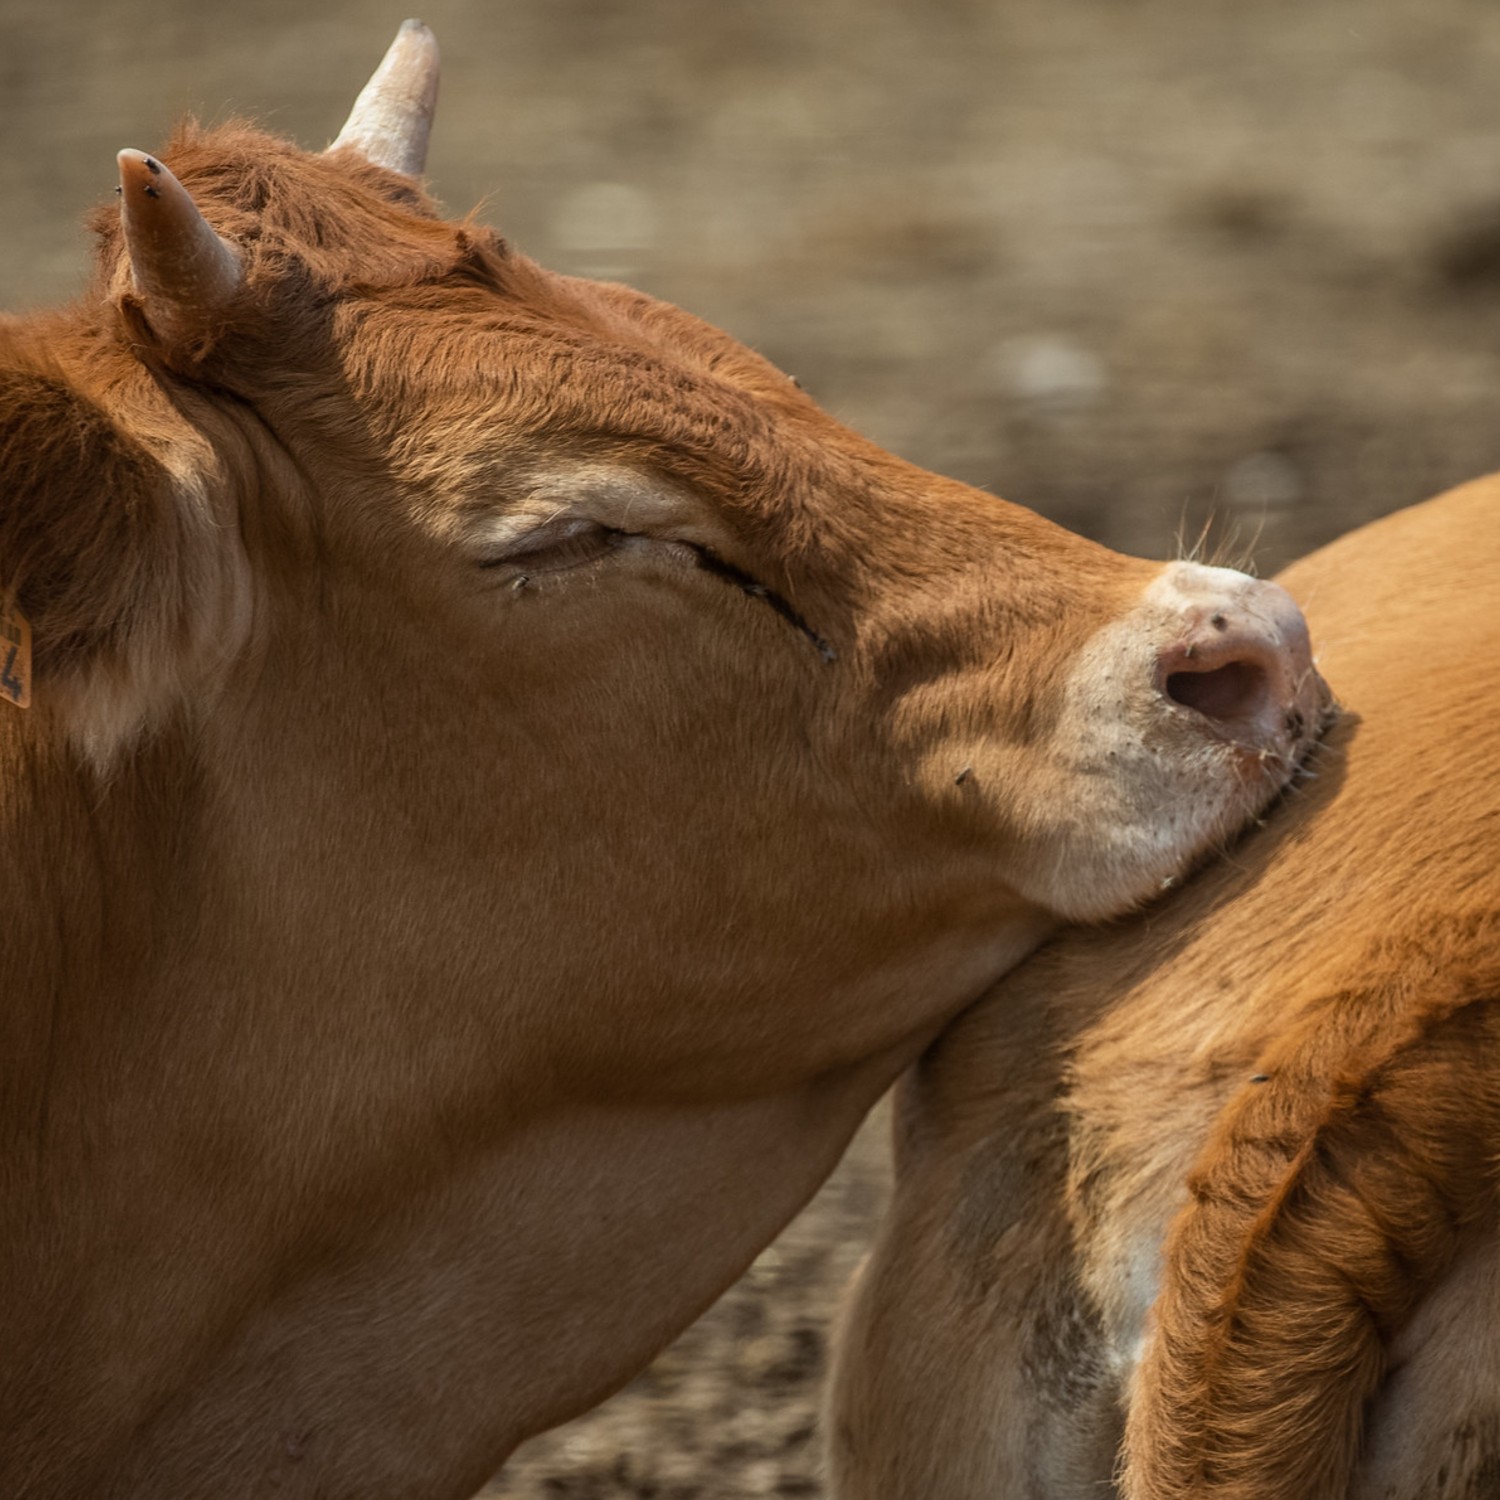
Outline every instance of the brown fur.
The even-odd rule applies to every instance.
[[[1269,1083],[1231,1100],[1188,1184],[1193,1206],[1166,1243],[1169,1276],[1157,1304],[1155,1345],[1140,1375],[1129,1429],[1133,1483],[1142,1495],[1346,1495],[1363,1443],[1365,1410],[1390,1367],[1392,1345],[1430,1289],[1444,1278],[1465,1243],[1497,1229],[1494,1153],[1500,1134],[1500,912],[1438,928],[1416,942],[1384,943],[1354,968],[1360,979],[1323,1002],[1262,1058]]]
[[[1500,648],[1500,480],[1485,480],[1363,530],[1300,563],[1285,576],[1319,633],[1321,663],[1347,710],[1308,781],[1255,833],[1169,905],[1116,928],[1056,940],[949,1030],[906,1087],[898,1117],[898,1188],[892,1214],[847,1314],[832,1399],[835,1490],[842,1500],[1090,1496],[1109,1488],[1123,1438],[1123,1494],[1143,1500],[1209,1497],[1417,1500],[1489,1495],[1500,1461],[1493,1303],[1500,1118],[1500,763],[1495,746],[1497,683],[1485,665]]]
[[[1305,744],[1316,684],[1263,704],[1273,729],[1248,740],[1163,696],[1154,669],[1215,611],[1265,604],[1267,591],[1119,557],[990,497],[914,469],[836,425],[774,368],[715,329],[631,291],[551,276],[474,223],[446,223],[414,185],[342,151],[319,157],[237,125],[179,135],[164,159],[246,270],[219,323],[161,318],[135,291],[116,218],[103,215],[95,287],[74,309],[0,326],[0,577],[36,631],[36,701],[24,714],[0,703],[0,829],[8,886],[0,937],[0,1411],[0,1491],[15,1497],[457,1497],[474,1491],[519,1439],[602,1398],[716,1296],[813,1190],[872,1101],[942,1022],[1072,909],[1128,908],[1265,803]]]

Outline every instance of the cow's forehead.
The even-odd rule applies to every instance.
[[[391,398],[371,411],[398,419],[409,437],[483,445],[485,420],[504,408],[507,445],[529,429],[604,444],[644,442],[721,467],[728,461],[735,485],[744,485],[770,422],[792,411],[834,428],[785,374],[732,337],[688,313],[633,289],[550,272],[510,247],[500,234],[472,221],[446,221],[409,180],[371,166],[352,154],[314,155],[250,128],[233,126],[207,133],[185,128],[163,155],[217,231],[245,251],[248,284],[265,322],[258,338],[249,323],[227,354],[251,372],[247,348],[259,346],[272,386],[285,386],[288,363],[317,367],[330,357],[361,393]],[[100,218],[106,279],[115,273],[123,253],[116,214]]]
[[[718,358],[693,321],[684,319],[685,343],[674,344],[670,322],[601,323],[587,294],[573,305],[476,297],[467,316],[427,317],[404,300],[349,307],[342,316],[333,351],[350,384],[376,397],[363,408],[362,423],[408,478],[432,477],[453,503],[484,506],[497,490],[545,506],[564,494],[587,493],[611,512],[648,503],[650,496],[693,494],[753,505],[761,491],[825,486],[830,465],[862,445],[819,410],[782,375],[724,337]]]
[[[810,497],[837,491],[852,496],[877,480],[875,468],[896,463],[832,419],[783,372],[729,336],[692,316],[627,288],[555,275],[498,246],[483,256],[472,250],[469,270],[458,277],[412,287],[353,293],[333,317],[333,354],[350,388],[367,395],[360,418],[404,473],[458,508],[492,506],[494,498],[589,493],[615,514],[626,491],[633,505],[687,514],[693,500],[716,502],[750,520],[774,510],[780,517]]]
[[[500,386],[523,396],[526,381],[545,383],[548,397],[547,424],[556,427],[585,422],[599,432],[630,430],[636,419],[627,402],[664,406],[687,417],[706,389],[719,392],[721,409],[706,417],[721,442],[726,422],[751,420],[751,402],[778,410],[809,410],[813,406],[787,375],[728,335],[681,310],[618,287],[553,275],[521,256],[508,252],[488,256],[487,283],[476,285],[472,274],[441,278],[413,288],[356,289],[333,325],[354,359],[391,359],[393,372],[467,398],[483,385]],[[396,344],[418,352],[420,361],[395,359]],[[612,402],[606,395],[611,386],[620,392]]]

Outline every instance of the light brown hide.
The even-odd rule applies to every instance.
[[[1316,731],[1323,702],[1298,614],[1278,591],[1232,573],[1124,559],[994,498],[912,468],[839,427],[775,368],[716,330],[632,291],[549,275],[478,224],[445,222],[415,182],[342,147],[322,157],[237,125],[182,133],[160,160],[125,153],[126,217],[102,214],[96,284],[77,307],[0,326],[0,579],[35,626],[35,706],[0,716],[0,838],[9,890],[0,935],[0,1491],[9,1497],[463,1497],[521,1440],[622,1383],[728,1284],[817,1186],[868,1106],[947,1018],[1069,913],[1122,911],[1174,878],[1273,797]]]
[[[1500,1214],[1500,679],[1500,479],[1490,478],[1361,530],[1296,565],[1282,579],[1309,612],[1323,669],[1346,711],[1313,763],[1318,777],[1292,790],[1267,823],[1171,903],[1112,929],[1057,939],[960,1018],[905,1084],[897,1124],[898,1188],[890,1218],[846,1312],[829,1414],[838,1500],[1058,1500],[1112,1493],[1122,1437],[1127,1466],[1118,1491],[1134,1500],[1479,1500],[1500,1486],[1500,1345],[1496,1323]]]

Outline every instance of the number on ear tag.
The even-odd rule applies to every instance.
[[[0,598],[0,697],[20,708],[29,707],[31,700],[31,626],[11,601]]]

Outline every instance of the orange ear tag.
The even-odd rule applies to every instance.
[[[31,650],[31,627],[12,602],[6,599],[0,599],[0,697],[23,709],[30,705],[32,669]]]

